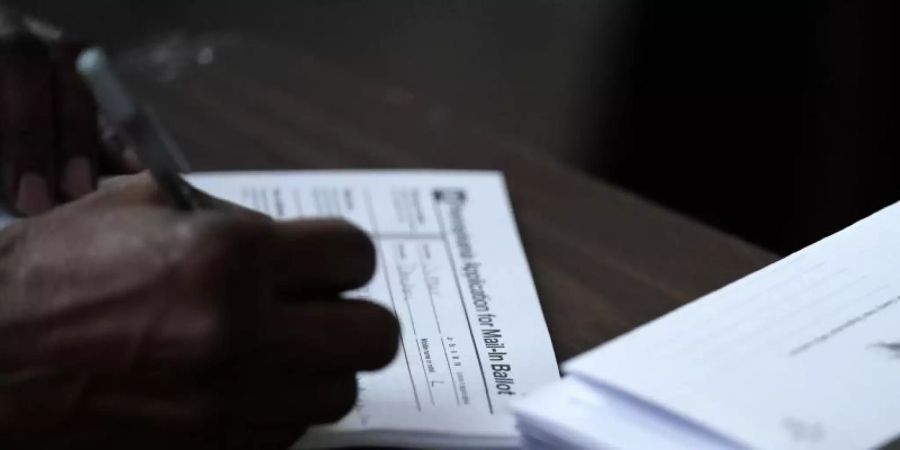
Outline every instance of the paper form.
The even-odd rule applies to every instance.
[[[517,408],[517,423],[524,436],[523,447],[527,449],[642,449],[665,450],[670,449],[715,450],[736,448],[733,443],[670,414],[666,414],[607,387],[592,383],[587,383],[576,377],[569,376],[559,382],[535,392]]]
[[[900,435],[900,204],[886,208],[865,220],[567,363],[566,371],[633,397],[749,447],[788,449],[843,449],[876,447]]]
[[[298,444],[298,449],[348,445],[513,446],[518,442],[508,404],[539,386],[559,379],[558,369],[542,313],[516,228],[501,174],[488,172],[402,171],[314,171],[306,172],[283,172],[192,174],[188,180],[203,191],[281,219],[312,217],[338,217],[349,220],[370,234],[376,244],[378,259],[375,276],[367,286],[348,295],[377,301],[395,313],[401,323],[401,345],[395,361],[383,370],[359,375],[359,400],[353,411],[336,424],[312,429]]]

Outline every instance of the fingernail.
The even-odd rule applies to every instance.
[[[77,157],[69,160],[64,169],[61,187],[63,192],[70,198],[79,198],[89,193],[93,190],[93,178],[91,165],[87,159],[83,157]]]
[[[29,172],[25,172],[20,178],[17,192],[16,207],[22,214],[29,215],[33,215],[41,213],[50,209],[52,204],[47,183],[44,178],[34,173]]]

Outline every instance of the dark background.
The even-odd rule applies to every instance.
[[[894,30],[896,7],[889,1],[746,2],[588,1],[346,1],[210,1],[152,2],[132,0],[22,0],[7,2],[49,19],[86,38],[116,49],[125,49],[164,32],[230,30],[266,38],[311,54],[363,76],[434,100],[460,117],[488,131],[504,134],[638,193],[776,251],[787,254],[899,199]]]

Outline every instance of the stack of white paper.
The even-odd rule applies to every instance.
[[[830,449],[870,448],[885,444],[900,434],[900,203],[888,208],[840,232],[567,363],[565,380],[537,392],[517,406],[517,417],[526,447],[561,449],[588,448],[727,448]]]
[[[359,376],[360,397],[353,411],[336,424],[314,428],[294,446],[301,449],[369,445],[438,448],[493,448],[518,446],[518,437],[510,407],[511,401],[539,387],[559,380],[559,373],[534,286],[516,228],[501,175],[491,172],[403,171],[320,171],[247,173],[191,174],[192,184],[212,194],[281,219],[305,217],[341,217],[368,231],[376,244],[379,259],[376,273],[368,286],[348,295],[372,299],[395,312],[401,324],[401,345],[395,361],[384,370]]]

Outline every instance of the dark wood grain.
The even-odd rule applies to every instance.
[[[505,174],[516,215],[558,358],[565,360],[775,260],[774,255],[685,218],[547,158],[545,153],[517,144],[515,140],[489,132],[412,93],[372,80],[363,79],[305,55],[247,37],[218,35],[189,39],[167,49],[185,60],[171,72],[153,58],[148,48],[121,55],[120,64],[133,87],[173,131],[197,170],[360,168],[438,168],[499,170]],[[208,45],[214,60],[206,65],[195,64],[192,58]]]

